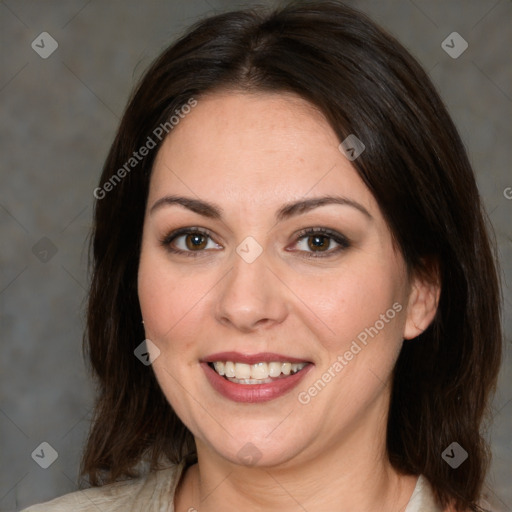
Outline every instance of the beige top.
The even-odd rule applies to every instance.
[[[22,512],[149,512],[174,512],[174,497],[176,488],[187,462],[185,460],[179,464],[166,469],[149,473],[146,477],[78,491],[66,495],[45,503],[29,507]],[[430,485],[424,477],[420,475],[410,500],[404,512],[443,512],[435,503]]]

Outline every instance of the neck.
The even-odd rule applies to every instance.
[[[289,512],[303,509],[312,512],[331,510],[346,512],[357,510],[376,512],[405,510],[418,477],[401,475],[389,463],[385,449],[385,431],[379,421],[371,422],[365,421],[366,428],[359,426],[341,441],[333,439],[328,442],[321,440],[324,451],[309,450],[310,454],[276,466],[266,467],[245,467],[230,462],[196,439],[198,463],[190,468],[182,481],[176,501],[176,512],[196,509],[205,512],[224,510],[229,503],[229,510],[257,510]]]

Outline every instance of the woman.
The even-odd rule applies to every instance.
[[[89,299],[87,345],[92,366],[100,384],[95,417],[82,462],[82,473],[93,487],[29,509],[33,510],[195,510],[450,511],[477,510],[488,461],[487,448],[479,430],[498,373],[501,351],[499,290],[493,250],[471,167],[456,130],[427,75],[405,49],[364,15],[337,2],[292,3],[272,13],[250,10],[218,15],[202,21],[157,59],[140,83],[124,115],[97,188],[93,245],[94,270]]]

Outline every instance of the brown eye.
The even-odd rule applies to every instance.
[[[351,244],[345,236],[335,231],[325,228],[312,228],[301,231],[295,244],[302,256],[309,258],[333,256],[349,248]]]
[[[175,231],[164,237],[160,242],[169,252],[182,255],[191,256],[198,256],[208,254],[211,249],[222,249],[222,246],[214,242],[209,232],[203,230],[199,228],[183,228]]]
[[[202,249],[206,247],[208,240],[206,236],[199,233],[193,233],[185,235],[185,243],[187,248],[191,250]]]
[[[317,252],[321,252],[325,251],[329,248],[331,240],[329,237],[321,235],[308,236],[308,246],[312,251]]]

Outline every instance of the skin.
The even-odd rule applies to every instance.
[[[152,174],[144,226],[137,288],[147,336],[161,350],[152,367],[167,400],[195,437],[199,462],[184,473],[174,501],[177,512],[194,508],[201,511],[235,510],[298,511],[396,511],[405,509],[418,477],[397,474],[388,461],[384,444],[392,371],[404,339],[416,337],[433,320],[439,296],[438,287],[409,276],[401,254],[394,248],[390,232],[376,202],[348,160],[338,149],[339,141],[322,114],[304,100],[291,94],[217,93],[198,99],[198,104],[172,132],[159,151]],[[211,353],[230,350],[246,353],[275,352],[310,361],[315,365],[294,390],[272,401],[261,403],[235,403],[212,389],[198,361]],[[299,402],[298,393],[308,390],[366,328],[371,326],[397,302],[402,308],[307,405]],[[276,223],[275,212],[288,202],[335,194],[350,199],[365,208],[371,217],[349,205],[325,205]],[[222,220],[207,218],[176,204],[150,210],[157,200],[172,193],[217,204],[223,211]],[[338,243],[323,239],[330,253],[318,258],[302,257],[320,252],[308,245],[314,237],[297,238],[300,229],[327,227],[349,238],[350,246],[337,253]],[[160,241],[175,229],[200,227],[210,231],[199,251],[186,245],[186,234],[172,241],[173,247],[200,254],[196,257],[171,253]],[[264,250],[254,262],[248,263],[235,252],[238,245],[251,235]],[[260,457],[252,466],[241,461],[237,454],[248,442],[255,446]]]

